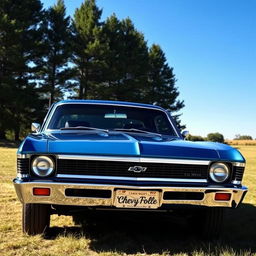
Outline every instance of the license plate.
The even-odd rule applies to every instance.
[[[133,190],[117,190],[116,192],[114,205],[119,208],[146,208],[155,209],[159,207],[160,205],[160,193],[157,191],[153,191]]]

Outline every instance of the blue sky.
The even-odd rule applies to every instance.
[[[153,43],[159,44],[165,52],[169,65],[174,68],[180,93],[179,99],[183,99],[186,106],[180,112],[182,121],[187,127],[191,134],[205,136],[211,132],[220,132],[227,138],[232,139],[237,134],[250,135],[256,138],[256,0],[128,0],[97,0],[98,6],[103,9],[102,20],[114,13],[121,19],[130,17],[139,31],[143,32],[149,46]],[[72,16],[76,8],[80,6],[83,0],[66,0],[67,13]],[[45,9],[56,2],[55,0],[43,0]]]

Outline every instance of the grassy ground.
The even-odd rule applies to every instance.
[[[224,142],[232,146],[256,146],[256,140],[227,140]]]
[[[51,219],[51,229],[46,237],[38,236],[30,237],[21,233],[21,205],[17,198],[12,184],[12,180],[15,176],[16,161],[15,157],[16,149],[14,148],[0,147],[0,255],[57,255],[131,255],[187,255],[191,256],[212,255],[256,255],[256,146],[239,146],[239,149],[247,159],[247,164],[245,177],[243,183],[249,187],[249,191],[241,207],[235,210],[227,210],[225,225],[221,241],[217,242],[209,243],[201,241],[184,223],[171,219],[163,219],[155,221],[144,219],[137,220],[126,218],[111,218],[103,215],[101,220],[97,220],[84,227],[75,226],[70,217],[58,216],[53,215]]]

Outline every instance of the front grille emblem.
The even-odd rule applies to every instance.
[[[132,166],[134,167],[129,167],[128,171],[133,171],[131,172],[138,173],[145,172],[147,169],[147,167],[137,166]]]

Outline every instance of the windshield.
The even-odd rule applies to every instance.
[[[110,130],[116,130],[120,129],[120,131],[135,132],[140,130],[150,132],[173,136],[177,136],[165,112],[158,110],[143,108],[111,105],[77,104],[63,104],[56,108],[47,128],[51,130],[68,129],[77,127],[83,128],[81,127],[90,128],[88,127]]]

